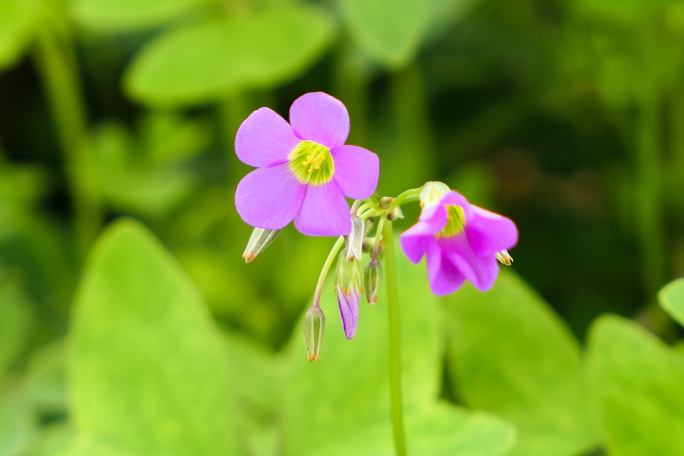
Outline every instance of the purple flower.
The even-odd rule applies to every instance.
[[[468,203],[465,197],[454,191],[450,191],[440,198],[438,202],[425,207],[418,223],[405,232],[401,237],[401,247],[411,262],[419,263],[426,254],[428,274],[431,290],[437,295],[444,295],[456,291],[467,278],[479,291],[485,291],[492,287],[498,273],[496,254],[500,251],[511,248],[517,243],[518,233],[516,226],[511,220]]]
[[[322,92],[306,94],[295,100],[290,109],[290,124],[272,110],[263,107],[253,112],[240,126],[235,141],[236,153],[242,162],[258,168],[243,178],[237,188],[235,199],[237,211],[245,222],[255,227],[271,230],[280,230],[294,219],[295,227],[304,234],[316,236],[330,236],[347,235],[351,229],[349,208],[345,198],[364,199],[372,195],[377,185],[379,170],[379,160],[375,154],[363,148],[344,144],[350,129],[349,115],[342,102]]]

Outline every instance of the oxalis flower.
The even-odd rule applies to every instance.
[[[465,197],[454,191],[449,191],[438,198],[429,198],[424,201],[424,208],[418,223],[405,232],[400,238],[402,249],[411,262],[419,263],[424,255],[427,257],[427,267],[430,286],[435,295],[444,295],[454,292],[468,279],[479,291],[485,291],[491,288],[498,274],[497,253],[512,247],[517,243],[518,232],[514,223],[509,219],[468,203]]]
[[[349,208],[345,198],[362,199],[370,197],[376,189],[379,172],[379,160],[375,154],[363,148],[345,144],[350,128],[349,115],[343,103],[329,95],[318,92],[306,94],[295,100],[290,109],[290,124],[271,109],[261,108],[253,112],[240,126],[235,141],[236,153],[241,161],[258,169],[245,176],[238,185],[235,198],[237,211],[245,222],[255,227],[271,230],[280,230],[294,220],[295,226],[302,234],[317,236],[331,236],[346,235],[352,230]]]

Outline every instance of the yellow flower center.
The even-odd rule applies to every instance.
[[[301,183],[312,185],[322,185],[332,180],[334,173],[334,161],[329,149],[323,145],[310,141],[301,141],[288,156],[289,164],[289,168]]]
[[[440,232],[435,235],[438,237],[452,237],[457,235],[464,231],[466,223],[464,211],[462,207],[457,205],[446,205],[445,208],[447,212],[447,221],[445,227]]]

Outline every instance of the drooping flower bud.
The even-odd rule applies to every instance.
[[[496,253],[496,259],[501,263],[507,266],[511,266],[513,259],[507,250],[503,250]]]
[[[259,228],[254,228],[242,257],[244,258],[246,263],[250,263],[252,261],[273,242],[280,232],[280,230],[270,230]]]
[[[303,328],[305,342],[308,355],[309,362],[315,361],[319,363],[325,324],[325,317],[323,311],[318,307],[311,307],[306,313],[304,317]]]
[[[364,283],[367,300],[369,304],[376,304],[382,283],[383,273],[380,263],[376,260],[373,260],[367,264],[364,271]]]
[[[425,208],[427,206],[438,203],[443,196],[450,191],[449,187],[445,184],[441,182],[437,181],[431,181],[426,183],[420,193],[420,203],[421,207]]]
[[[376,241],[376,237],[366,237],[363,242],[363,250],[366,254],[372,252]],[[384,253],[384,242],[381,238],[380,242],[380,246],[379,244],[378,249],[377,259],[381,261],[383,257]]]
[[[387,220],[391,221],[395,221],[399,219],[403,219],[405,217],[404,216],[403,212],[399,206],[398,206],[392,210],[392,212],[387,215]]]
[[[340,311],[345,335],[348,339],[352,339],[356,330],[358,319],[358,312],[360,296],[363,292],[363,272],[361,268],[361,262],[354,259],[348,260],[346,249],[343,249],[339,254],[336,272],[335,289],[337,293],[338,300],[338,304]]]
[[[363,240],[365,232],[364,220],[356,215],[352,215],[352,228],[347,240],[347,260],[351,261],[354,259],[361,261],[363,252]]]
[[[374,219],[371,217],[370,217],[366,219],[365,224],[365,229],[364,236],[367,236],[370,232],[372,229],[374,225]]]

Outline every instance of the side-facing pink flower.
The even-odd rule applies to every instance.
[[[497,252],[511,248],[518,242],[518,231],[514,223],[509,219],[468,203],[465,197],[454,191],[450,191],[440,198],[437,203],[426,205],[417,224],[412,227],[401,236],[401,247],[411,262],[419,263],[426,254],[428,275],[431,290],[437,295],[445,295],[456,291],[467,278],[479,291],[485,291],[492,287],[499,271],[496,256]]]
[[[344,198],[363,199],[370,197],[376,189],[379,173],[379,160],[375,154],[363,148],[345,144],[350,128],[349,114],[342,102],[322,92],[306,94],[295,100],[290,109],[290,124],[271,109],[261,108],[253,112],[240,126],[235,141],[236,153],[241,161],[257,168],[242,179],[237,188],[235,199],[237,211],[245,222],[255,227],[272,230],[282,229],[294,219],[295,226],[302,234],[317,236],[330,236],[347,235],[351,229],[349,206]]]

